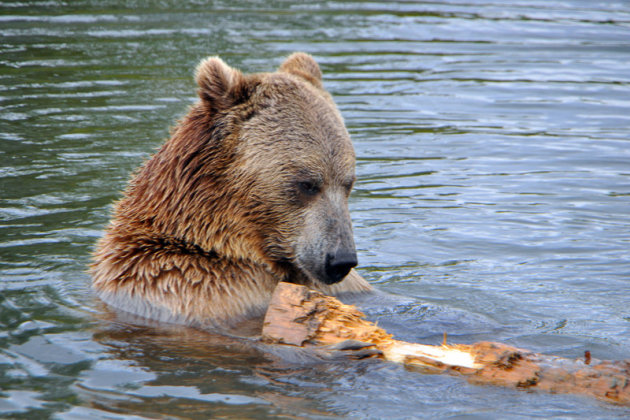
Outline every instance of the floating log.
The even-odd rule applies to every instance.
[[[583,358],[574,360],[539,354],[496,342],[480,342],[470,345],[445,343],[437,346],[412,343],[396,340],[382,328],[364,319],[364,314],[351,305],[345,305],[338,300],[302,286],[288,283],[280,283],[274,293],[263,324],[262,340],[268,343],[284,344],[307,347],[338,344],[347,340],[356,340],[370,344],[380,351],[380,357],[386,360],[403,364],[416,370],[429,373],[445,373],[464,376],[472,383],[545,391],[555,393],[567,393],[588,395],[604,401],[630,406],[630,360],[620,361],[603,361],[592,358],[588,351]]]

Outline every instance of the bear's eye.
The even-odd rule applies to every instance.
[[[306,195],[311,196],[317,195],[320,191],[320,187],[316,182],[310,181],[299,181],[298,185],[300,192],[301,192]]]
[[[354,185],[355,180],[354,179],[346,181],[343,185],[343,187],[347,194],[349,195]]]
[[[352,178],[348,178],[342,183],[342,187],[343,187],[345,191],[347,196],[349,196],[351,192],[353,187],[356,180],[357,179],[353,176]]]

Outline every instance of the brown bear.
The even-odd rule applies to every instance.
[[[97,247],[91,269],[94,289],[103,301],[116,308],[146,318],[203,327],[230,326],[248,317],[262,316],[277,282],[286,281],[307,285],[328,294],[369,291],[372,287],[353,270],[357,260],[348,207],[348,197],[355,181],[355,157],[353,147],[343,121],[331,97],[323,88],[320,68],[311,56],[304,53],[294,53],[273,73],[245,75],[214,57],[203,60],[196,69],[199,99],[172,131],[171,137],[135,174],[120,201],[115,204],[112,219]]]

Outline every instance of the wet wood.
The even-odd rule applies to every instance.
[[[446,345],[446,334],[444,344],[437,346],[409,343],[396,340],[384,330],[364,319],[364,315],[353,306],[344,304],[336,299],[294,284],[280,283],[275,291],[264,321],[263,338],[264,342],[302,346],[317,346],[335,344],[347,340],[357,340],[370,343],[382,352],[383,359],[404,364],[411,368],[430,373],[445,373],[464,376],[472,383],[493,385],[560,393],[583,394],[617,404],[630,405],[630,361],[603,361],[592,358],[589,351],[584,358],[573,360],[544,355],[494,342],[481,342],[470,345],[458,344]]]

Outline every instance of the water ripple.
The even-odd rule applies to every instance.
[[[362,274],[381,289],[407,297],[405,302],[378,301],[366,312],[399,336],[414,340],[439,340],[446,329],[463,341],[491,339],[574,358],[589,348],[598,358],[628,358],[630,327],[627,300],[630,271],[630,156],[627,109],[630,105],[630,9],[625,2],[546,1],[424,2],[259,2],[223,0],[207,4],[169,0],[153,3],[31,1],[0,1],[0,386],[0,417],[120,418],[195,415],[209,417],[397,418],[419,416],[626,418],[627,411],[568,396],[554,396],[474,387],[447,377],[418,375],[395,366],[368,363],[278,367],[224,343],[211,343],[208,337],[189,339],[155,330],[93,320],[98,307],[89,290],[88,258],[130,173],[168,136],[168,129],[195,99],[192,71],[201,57],[219,54],[230,64],[249,72],[268,71],[294,50],[305,50],[316,57],[353,137],[357,154],[357,185],[350,201]],[[103,333],[95,325],[114,328]]]

